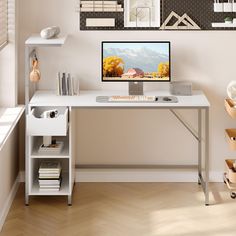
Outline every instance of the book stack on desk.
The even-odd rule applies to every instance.
[[[61,166],[60,162],[56,161],[43,161],[40,165],[39,172],[38,170],[39,176],[39,189],[42,191],[59,191],[60,189],[62,177],[61,179]]]
[[[64,96],[73,96],[74,94],[74,79],[71,77],[70,73],[62,73],[58,72],[57,81],[57,95]]]

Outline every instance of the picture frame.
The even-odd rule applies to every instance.
[[[160,0],[125,0],[124,3],[124,26],[127,27],[160,27],[161,22],[160,17],[161,5]]]

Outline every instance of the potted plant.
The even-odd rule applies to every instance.
[[[233,19],[231,17],[227,17],[224,19],[225,23],[233,23]]]

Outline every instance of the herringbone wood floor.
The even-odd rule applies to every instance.
[[[64,236],[68,235],[73,236],[182,236],[236,236],[235,222],[236,212],[236,200],[232,200],[223,184],[215,184],[211,185],[211,200],[214,204],[205,208],[203,203],[204,197],[200,187],[196,184],[192,183],[82,183],[75,186],[72,207],[68,207],[66,203],[66,198],[62,197],[33,197],[29,207],[24,206],[24,186],[21,185],[6,221],[0,236]]]

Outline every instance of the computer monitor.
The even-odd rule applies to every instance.
[[[171,73],[170,68],[171,61],[170,46],[170,42],[166,41],[110,41],[102,42],[102,82],[129,82],[129,93],[133,95],[138,95],[143,94],[143,82],[171,82]]]

